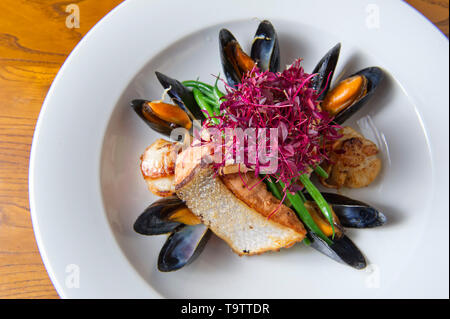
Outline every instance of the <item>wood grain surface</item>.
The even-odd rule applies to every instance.
[[[55,0],[0,0],[0,7],[0,298],[59,298],[46,272],[36,245],[29,212],[28,189],[28,160],[34,128],[41,106],[51,83],[67,56],[86,33],[106,14],[122,0],[71,0],[67,1]],[[75,2],[79,7],[80,17],[80,28],[69,29],[66,25],[66,18],[70,15],[66,11],[66,6]]]
[[[122,0],[0,0],[0,7],[0,298],[59,298],[49,279],[36,245],[29,212],[28,189],[28,174],[29,154],[34,128],[41,106],[52,81],[67,56],[90,28]],[[449,28],[449,0],[409,0],[408,2],[430,19],[434,23],[448,36]],[[66,19],[69,14],[65,10],[69,4],[78,4],[80,12],[80,28],[69,29],[66,25]]]

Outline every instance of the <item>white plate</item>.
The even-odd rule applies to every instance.
[[[187,297],[338,298],[448,297],[448,222],[449,106],[448,40],[423,17],[401,1],[333,1],[264,0],[238,1],[165,1],[128,0],[114,10],[88,33],[69,57],[56,78],[43,105],[34,137],[30,165],[30,203],[35,234],[47,270],[59,294],[68,298],[110,297]],[[175,273],[161,273],[156,270],[157,255],[165,236],[149,237],[137,235],[132,228],[133,221],[154,198],[147,190],[139,171],[139,155],[157,136],[130,110],[129,101],[135,98],[153,98],[161,96],[161,89],[154,76],[155,69],[181,80],[199,77],[212,82],[211,74],[219,73],[218,32],[221,27],[230,28],[247,51],[260,18],[273,21],[280,38],[283,65],[303,56],[305,69],[310,71],[325,52],[339,41],[344,44],[338,70],[346,74],[367,66],[378,65],[388,72],[388,77],[366,110],[358,115],[358,119],[370,117],[382,136],[378,141],[383,151],[384,169],[378,181],[367,188],[346,193],[381,208],[389,218],[389,224],[381,228],[366,230],[352,230],[348,233],[366,255],[370,263],[369,270],[359,271],[337,263],[302,245],[277,253],[245,258],[237,257],[220,239],[212,238],[201,256],[192,264]]]

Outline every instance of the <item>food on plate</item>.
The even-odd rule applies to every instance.
[[[230,31],[226,29],[222,29],[219,34],[220,54],[222,64],[226,79],[230,86],[235,87],[240,83],[242,78],[246,73],[251,71],[257,64],[259,69],[265,71],[278,72],[280,65],[280,53],[278,39],[276,32],[272,24],[268,21],[262,21],[259,26],[254,37],[251,52],[251,57],[244,52],[236,39]]]
[[[339,188],[343,187],[358,188],[367,186],[375,180],[381,169],[381,161],[376,155],[380,152],[374,143],[367,139],[350,127],[345,127],[340,131],[341,137],[331,145],[329,153],[331,158],[322,166],[328,175],[328,178],[321,177],[320,180],[323,185],[330,188]]]
[[[213,85],[195,80],[180,82],[161,73],[155,72],[165,91],[162,99],[149,101],[141,99],[132,101],[133,110],[154,130],[173,140],[160,139],[149,146],[141,157],[141,171],[150,191],[163,198],[150,205],[137,219],[134,225],[135,232],[145,235],[170,234],[158,257],[158,269],[165,272],[179,269],[193,261],[202,250],[212,233],[223,239],[237,255],[255,255],[291,247],[296,243],[302,242],[337,261],[359,269],[366,267],[364,255],[345,233],[345,228],[369,228],[383,225],[387,221],[382,212],[367,204],[338,194],[319,192],[310,175],[317,174],[322,184],[331,188],[368,186],[379,174],[382,165],[376,145],[350,127],[341,127],[345,121],[366,105],[384,77],[383,71],[377,67],[365,68],[330,88],[342,45],[335,45],[319,62],[311,75],[304,71],[300,58],[280,72],[280,50],[277,33],[271,23],[266,20],[260,23],[253,41],[250,56],[245,52],[230,31],[222,29],[219,34],[220,57],[225,77],[224,81],[218,76]],[[185,129],[185,134],[173,134],[174,129]],[[225,93],[218,88],[218,81],[224,82]],[[163,102],[166,93],[170,96],[172,103]]]
[[[235,252],[240,255],[252,255],[291,246],[295,243],[303,240],[306,234],[306,230],[301,222],[290,208],[284,206],[276,213],[276,218],[266,219],[279,206],[280,202],[265,188],[265,184],[259,184],[260,188],[255,187],[251,189],[244,184],[236,174],[221,176],[216,175],[211,166],[205,163],[202,157],[195,161],[183,161],[184,156],[180,156],[177,162],[175,176],[176,192],[179,198],[184,201],[194,214],[219,237],[226,241]],[[190,152],[195,151],[195,146],[183,152]],[[253,173],[246,174],[254,177]]]
[[[173,143],[162,139],[158,139],[144,151],[141,157],[141,171],[149,190],[157,196],[165,197],[174,195],[175,191],[173,180],[174,180],[175,164],[178,152],[181,150],[181,145],[175,142]]]

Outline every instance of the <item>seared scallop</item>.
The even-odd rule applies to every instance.
[[[321,177],[321,182],[325,187],[334,188],[348,187],[351,188],[358,188],[367,186],[375,180],[381,169],[381,161],[377,156],[379,150],[375,144],[350,127],[344,127],[341,131],[342,137],[333,143],[330,150],[330,159],[323,166],[330,176],[326,179]]]
[[[175,191],[174,181],[175,165],[177,155],[181,147],[179,143],[173,143],[163,139],[159,139],[147,148],[141,157],[141,171],[149,190],[157,196],[165,197],[174,195]]]

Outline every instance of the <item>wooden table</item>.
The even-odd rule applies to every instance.
[[[43,265],[35,240],[29,212],[28,189],[28,164],[30,148],[35,124],[42,104],[51,83],[67,56],[88,30],[109,11],[121,2],[121,0],[74,0],[70,1],[52,0],[0,0],[0,7],[0,298],[59,298]],[[409,2],[439,27],[448,37],[449,27],[449,0],[409,0]],[[80,15],[80,28],[69,29],[66,25],[66,19],[70,14],[65,11],[70,3],[78,4]],[[74,20],[69,19],[69,25],[74,25]]]

